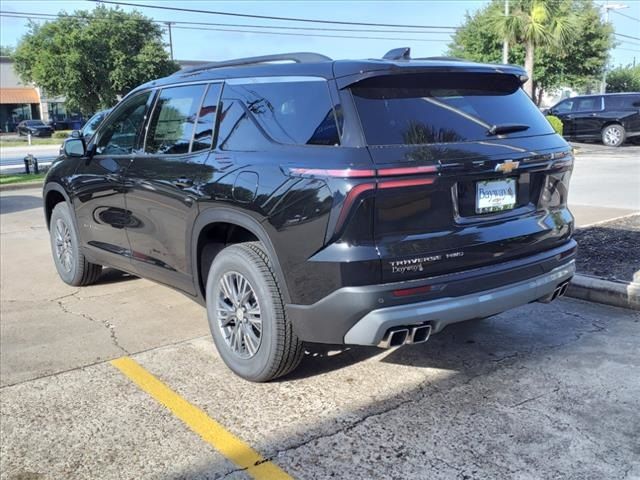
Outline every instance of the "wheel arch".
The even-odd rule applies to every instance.
[[[264,245],[276,274],[285,302],[290,304],[290,298],[285,277],[271,239],[265,228],[258,220],[246,213],[232,208],[224,207],[214,207],[202,211],[195,220],[192,232],[191,247],[191,259],[194,284],[200,303],[205,303],[205,289],[206,278],[202,275],[203,269],[201,264],[202,244],[203,235],[214,225],[225,224],[243,229],[253,235],[254,239],[248,238],[242,241],[258,240]]]
[[[43,190],[43,197],[45,218],[47,227],[49,230],[52,211],[59,202],[66,202],[71,209],[71,217],[77,231],[77,227],[75,213],[73,210],[73,205],[68,194],[60,184],[56,183],[47,183]]]

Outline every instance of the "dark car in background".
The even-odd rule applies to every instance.
[[[335,61],[319,54],[301,53],[242,59],[199,66],[140,86],[125,97],[104,120],[91,138],[67,138],[62,158],[50,168],[44,187],[44,205],[55,267],[64,282],[77,286],[95,283],[106,265],[171,286],[205,306],[213,338],[223,360],[238,376],[262,382],[288,373],[302,360],[304,342],[392,347],[421,343],[453,322],[484,318],[533,301],[549,302],[563,294],[575,270],[576,242],[572,239],[573,217],[567,207],[567,194],[573,163],[572,147],[559,136],[521,88],[527,73],[518,66],[479,64],[440,58],[411,60],[408,49],[397,49],[380,59]]]
[[[604,145],[616,147],[620,146],[628,139],[637,142],[640,138],[640,92],[628,93],[604,94],[571,97],[561,101],[543,113],[557,117],[563,122],[563,136],[568,139],[585,141],[594,140],[600,140]]]
[[[35,137],[51,137],[54,131],[54,130],[51,126],[47,125],[41,120],[24,120],[18,124],[17,129],[16,129],[19,136],[26,136],[30,134]]]

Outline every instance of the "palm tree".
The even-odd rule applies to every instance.
[[[565,45],[572,34],[577,19],[576,14],[572,10],[572,2],[568,0],[512,0],[510,15],[504,16],[498,9],[490,25],[497,35],[508,40],[510,44],[520,43],[525,45],[525,68],[529,77],[524,86],[525,92],[533,99],[533,72],[535,48],[542,45],[553,46],[560,49]]]

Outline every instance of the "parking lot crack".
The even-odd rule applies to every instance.
[[[348,433],[356,428],[368,420],[388,414],[393,412],[408,404],[417,403],[430,396],[441,392],[433,384],[423,384],[411,397],[395,403],[381,410],[373,411],[365,415],[359,419],[338,429],[322,434],[315,435],[301,442],[278,451],[272,455],[256,463],[254,466],[267,462],[273,462],[277,463],[277,458],[290,452],[297,450],[315,442],[325,439],[329,439],[340,434]],[[238,472],[247,470],[247,468],[238,468],[225,473],[221,478],[225,478]],[[431,391],[425,395],[424,391],[427,386],[431,386]]]
[[[521,406],[525,404],[539,399],[545,396],[550,394],[557,393],[560,389],[560,387],[556,387],[556,388],[538,395],[528,398],[519,402],[515,404],[511,405],[511,408],[515,408]]]
[[[62,299],[74,297],[78,292],[74,292],[74,293],[61,297],[56,302],[64,313],[77,316],[102,326],[108,330],[111,341],[115,347],[122,351],[126,355],[131,355],[119,342],[116,332],[115,326],[106,319],[103,320],[97,319],[86,313],[78,313],[71,310],[67,307]]]

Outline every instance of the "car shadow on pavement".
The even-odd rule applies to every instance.
[[[345,368],[368,359],[385,351],[376,347],[317,344],[305,344],[305,351],[303,359],[299,367],[289,374],[273,381],[278,382],[289,382],[295,380],[300,380]]]
[[[96,283],[99,285],[103,285],[138,279],[139,277],[133,275],[129,273],[109,267],[104,269],[103,270],[100,277]]]
[[[17,195],[13,195],[9,196],[2,196],[0,199],[0,214],[14,213],[43,207],[43,202],[42,198],[37,196]]]

